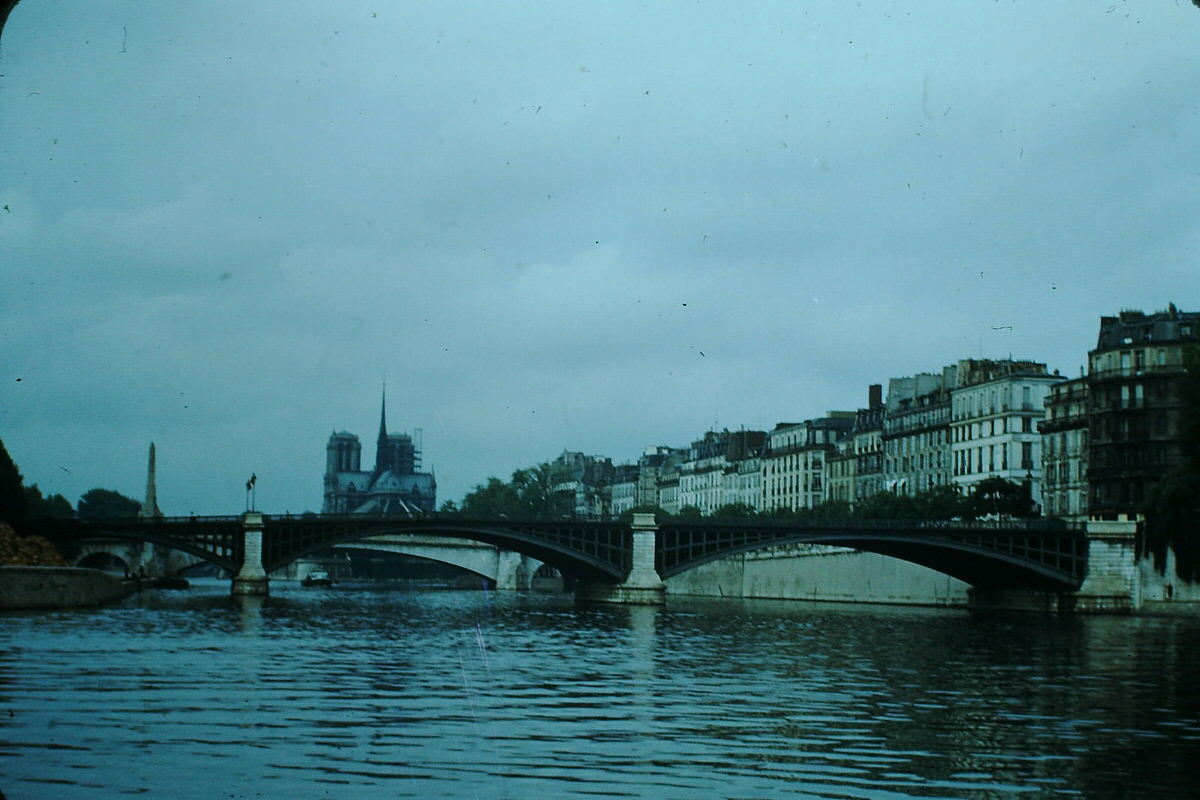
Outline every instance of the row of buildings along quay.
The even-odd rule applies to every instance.
[[[1073,520],[1139,514],[1152,483],[1182,460],[1177,428],[1181,406],[1178,385],[1184,373],[1184,349],[1200,341],[1200,313],[1180,311],[1174,307],[1152,314],[1129,310],[1100,318],[1099,336],[1082,376],[1070,379],[1034,360],[963,359],[932,372],[915,374],[868,386],[866,407],[796,422],[781,422],[771,430],[709,431],[686,447],[652,445],[632,464],[613,465],[610,458],[565,451],[552,464],[559,492],[572,494],[577,516],[617,515],[636,507],[658,507],[672,514],[691,506],[708,515],[724,505],[743,504],[759,511],[810,509],[832,500],[854,504],[883,491],[911,495],[948,485],[965,494],[990,477],[1027,485],[1036,509],[1044,516]]]

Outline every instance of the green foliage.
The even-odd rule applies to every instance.
[[[1187,580],[1200,580],[1200,346],[1190,346],[1184,350],[1185,373],[1179,379],[1176,388],[1181,403],[1178,422],[1178,439],[1183,462],[1162,477],[1149,491],[1145,509],[1146,521],[1146,542],[1160,570],[1164,568],[1168,549],[1173,550],[1176,558],[1176,574]]]
[[[932,520],[970,519],[975,517],[972,509],[970,500],[959,492],[956,487],[948,485],[941,485],[919,493],[915,498],[918,509],[918,518]]]
[[[854,516],[865,519],[882,519],[903,520],[920,518],[920,510],[917,502],[914,498],[907,495],[886,491],[878,493],[859,502],[854,510]]]
[[[716,519],[726,520],[747,519],[757,516],[758,511],[748,504],[738,502],[721,506],[714,510],[711,516]]]
[[[827,500],[813,507],[809,513],[812,518],[833,520],[850,518],[853,513],[852,507],[850,503],[844,501],[834,500]]]
[[[82,519],[108,519],[137,517],[142,505],[137,501],[111,490],[95,488],[85,493],[80,499],[78,505],[78,516]]]
[[[485,485],[477,485],[474,490],[465,496],[459,509],[465,517],[505,517],[517,519],[558,518],[573,512],[573,504],[569,498],[555,492],[550,466],[544,463],[532,468],[515,470],[509,483],[491,476]]]
[[[74,517],[75,513],[69,501],[59,493],[48,497],[43,497],[39,487],[35,484],[24,488],[27,504],[27,519],[69,519]]]
[[[17,566],[65,566],[66,563],[54,545],[40,536],[21,537],[7,524],[0,522],[0,565]]]
[[[22,487],[22,477],[17,467],[9,455],[1,440],[0,443],[0,520],[19,520],[25,518],[27,510],[27,499]]]
[[[996,476],[984,480],[975,486],[970,499],[970,505],[974,517],[1029,517],[1034,516],[1034,508],[1032,500],[1030,483],[1025,482],[1020,485]]]
[[[1176,558],[1176,573],[1185,580],[1194,581],[1200,580],[1200,473],[1184,466],[1168,473],[1151,489],[1146,508],[1146,545],[1153,555],[1157,569],[1164,570],[1168,548],[1174,550]]]

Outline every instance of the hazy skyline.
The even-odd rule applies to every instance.
[[[1031,358],[1075,376],[1095,343],[1099,317],[1127,308],[1200,310],[1200,12],[1190,3],[587,3],[143,3],[22,0],[7,19],[0,51],[0,436],[28,482],[72,500],[96,486],[142,498],[149,442],[157,442],[158,503],[167,514],[240,512],[252,471],[263,511],[319,510],[326,440],[333,429],[357,432],[372,460],[382,382],[387,381],[389,427],[424,432],[424,465],[437,473],[439,502],[570,449],[632,462],[647,444],[685,445],[711,428],[762,428],[866,405],[867,386],[973,357]]]

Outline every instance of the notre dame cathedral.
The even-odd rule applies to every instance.
[[[434,511],[436,506],[436,480],[431,473],[420,472],[420,445],[408,434],[388,434],[386,427],[386,394],[383,401],[374,468],[368,472],[361,469],[361,445],[357,435],[346,432],[334,432],[328,441],[322,513],[414,514]]]

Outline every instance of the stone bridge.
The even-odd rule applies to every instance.
[[[188,552],[221,566],[232,574],[234,593],[267,593],[268,573],[317,550],[370,537],[412,535],[473,540],[527,556],[576,578],[579,597],[617,602],[661,602],[665,591],[662,579],[725,556],[791,543],[837,545],[899,558],[949,574],[984,592],[1033,591],[1087,598],[1092,587],[1100,587],[1101,605],[1121,606],[1121,569],[1134,558],[1136,525],[1129,523],[1115,535],[1096,522],[1086,530],[1051,521],[1008,523],[964,523],[834,520],[806,522],[759,520],[736,524],[707,520],[657,525],[652,514],[637,514],[632,524],[611,521],[472,519],[451,516],[379,517],[352,515],[267,515],[251,512],[239,517],[200,517],[90,521],[79,520],[28,522],[20,526],[23,533],[39,533],[59,542],[102,537],[157,542]],[[1104,577],[1089,571],[1089,556],[1103,549]]]

